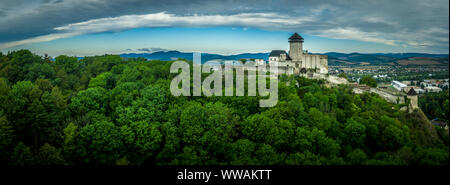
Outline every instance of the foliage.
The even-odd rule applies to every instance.
[[[419,106],[430,119],[434,119],[437,118],[443,121],[448,123],[449,117],[449,92],[448,90],[446,91],[442,91],[438,93],[427,93],[419,96]]]
[[[142,59],[123,59],[115,55],[107,55],[81,58],[60,55],[53,60],[35,55],[26,49],[0,56],[0,160],[2,164],[19,165],[73,165],[84,164],[113,165],[170,164],[235,165],[256,164],[331,165],[387,165],[402,164],[426,165],[449,164],[448,131],[432,126],[423,114],[416,112],[410,113],[400,110],[399,106],[387,102],[376,94],[365,93],[358,95],[352,93],[352,89],[345,85],[329,88],[320,81],[294,76],[281,76],[279,86],[279,100],[276,106],[269,108],[259,108],[260,96],[212,97],[175,97],[170,95],[169,84],[175,74],[169,74],[171,62],[163,61],[149,61]],[[448,91],[419,97],[419,104],[427,116],[448,121]],[[376,81],[369,76],[361,79],[361,83],[376,87]]]
[[[341,73],[337,76],[343,78],[348,79],[347,75],[345,73]]]
[[[377,87],[377,82],[373,77],[369,76],[365,76],[361,78],[360,83],[361,84],[365,84],[371,87]]]

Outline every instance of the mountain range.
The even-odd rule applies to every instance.
[[[175,60],[179,58],[190,60],[192,60],[192,52],[167,51],[157,51],[159,52],[145,53],[131,53],[121,54],[120,56],[124,58],[136,58],[140,57],[145,58],[149,60],[161,60],[166,61]],[[225,55],[205,53],[201,53],[202,59],[202,63],[212,60],[230,60],[249,59],[253,58],[257,59],[261,59],[268,60],[269,53],[246,53],[234,55]]]
[[[329,65],[354,64],[377,64],[390,63],[399,61],[420,59],[420,60],[436,62],[444,64],[448,64],[449,54],[439,54],[417,53],[347,53],[329,52],[327,53],[313,53],[316,54],[320,54],[327,55],[329,60]],[[168,51],[157,51],[159,52],[143,53],[125,53],[120,55],[121,57],[126,58],[137,58],[141,57],[150,60],[161,60],[166,61],[175,60],[179,58],[187,59],[188,60],[192,60],[192,52]],[[269,53],[245,53],[233,55],[222,55],[218,54],[202,53],[202,63],[212,60],[229,60],[250,59],[254,58],[268,60]]]

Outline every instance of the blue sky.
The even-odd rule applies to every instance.
[[[281,49],[289,51],[288,37],[294,33],[287,31],[268,31],[255,28],[237,27],[186,28],[168,27],[163,28],[138,28],[126,31],[116,32],[97,33],[77,36],[49,41],[17,46],[12,48],[4,49],[4,52],[26,48],[40,54],[48,54],[51,56],[57,56],[61,54],[79,56],[86,56],[106,54],[135,53],[147,52],[147,49],[156,51],[163,50],[176,50],[186,52],[196,51],[206,53],[212,53],[228,55],[234,54],[245,53],[269,52],[272,50]],[[317,53],[334,52],[342,52],[346,53],[353,52],[371,53],[384,52],[406,52],[407,48],[393,46],[377,43],[343,39],[334,39],[304,34],[300,33],[305,40],[303,48],[311,52]]]
[[[448,0],[367,1],[351,0],[347,1],[305,0],[300,1],[286,0],[272,1],[268,0],[228,1],[184,1],[168,0],[163,2],[151,0],[147,1],[97,0],[39,0],[35,1],[19,0],[2,0],[0,4],[0,24],[9,26],[0,28],[0,52],[22,49],[29,49],[36,53],[54,56],[63,54],[79,56],[172,50],[188,52],[195,51],[228,55],[242,53],[269,52],[274,49],[288,50],[287,38],[296,31],[305,38],[304,48],[314,53],[335,52],[387,53],[396,52],[449,53],[449,17]]]

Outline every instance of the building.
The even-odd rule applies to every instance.
[[[379,75],[374,75],[373,78],[386,78],[389,76],[386,74],[377,74]]]
[[[254,61],[256,65],[264,65],[265,63],[264,59],[255,59],[255,61]]]
[[[421,94],[427,93],[425,92],[427,91],[418,87],[412,87],[416,93]]]
[[[403,88],[407,87],[407,85],[402,83],[398,81],[395,81],[395,80],[391,82],[392,86],[399,91],[402,91]]]
[[[428,89],[431,90],[428,92],[437,92],[441,91],[443,89],[448,89],[449,87],[448,79],[432,79],[430,80],[425,80],[419,84],[419,85],[425,89],[426,89],[428,88],[427,87],[431,87],[429,88]],[[438,88],[442,88],[440,90]],[[435,88],[436,86],[437,88]]]
[[[433,86],[427,86],[429,87],[425,87],[425,90],[428,92],[440,92],[443,90],[441,88]]]
[[[288,54],[283,50],[272,50],[270,54],[269,55],[269,64],[276,64],[274,63],[281,62],[292,61],[292,60]]]
[[[292,74],[313,76],[315,74],[328,74],[328,56],[324,55],[309,54],[303,50],[303,44],[304,40],[298,33],[294,33],[288,40],[290,46],[289,53],[283,50],[274,50],[270,53],[269,58],[269,64],[275,64],[279,66],[279,73],[284,74]]]

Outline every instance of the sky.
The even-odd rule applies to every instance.
[[[5,53],[13,50],[28,49],[38,54],[88,56],[93,55],[150,52],[173,50],[188,52],[194,51],[227,55],[245,53],[269,52],[274,49],[289,49],[287,38],[297,31],[304,39],[304,49],[314,53],[337,52],[349,53],[353,52],[368,53],[396,53],[413,52],[449,54],[449,0],[443,0],[347,0],[343,1],[305,0],[249,0],[245,1],[223,0],[188,0],[184,1],[168,0],[163,1],[145,0],[0,0],[0,51]]]

